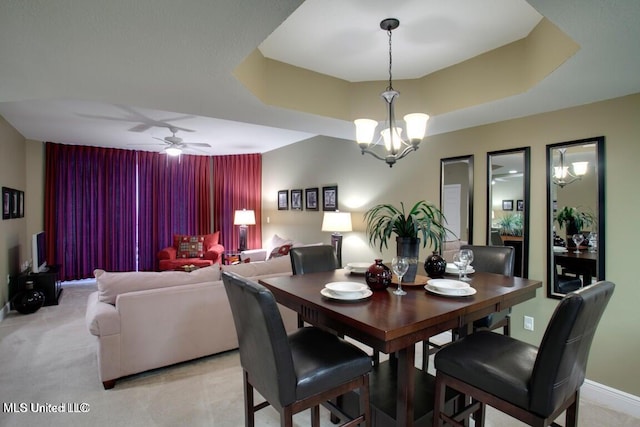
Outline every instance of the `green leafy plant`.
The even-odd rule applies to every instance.
[[[567,232],[569,233],[571,227],[575,227],[574,232],[580,232],[586,227],[594,223],[596,219],[592,213],[582,211],[575,207],[571,207],[565,206],[555,214],[555,220],[561,229],[566,225]]]
[[[446,232],[451,232],[445,226],[446,220],[442,212],[432,203],[423,200],[416,203],[408,213],[405,212],[404,204],[400,202],[400,209],[390,204],[380,204],[373,207],[365,213],[366,233],[372,246],[378,245],[381,252],[383,247],[388,248],[388,242],[392,234],[396,234],[398,237],[421,238],[424,248],[429,244],[433,245],[435,251],[439,251]]]
[[[521,214],[507,213],[497,220],[496,224],[500,229],[500,235],[518,236],[522,236],[523,232],[523,218]]]

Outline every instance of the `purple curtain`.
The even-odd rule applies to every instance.
[[[139,176],[139,269],[144,270],[152,270],[157,268],[156,254],[161,249],[172,244],[173,234],[211,234],[211,158],[205,156],[183,155],[179,157],[171,157],[153,152],[138,152]]]
[[[135,270],[136,238],[136,160],[134,151],[81,146],[72,146],[50,143],[46,143],[45,188],[45,230],[47,237],[47,262],[60,265],[62,281],[93,277],[93,270],[97,268],[113,271]]]

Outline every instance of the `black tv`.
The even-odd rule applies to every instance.
[[[32,272],[34,273],[47,272],[46,247],[46,236],[44,231],[42,231],[37,233],[32,236]]]

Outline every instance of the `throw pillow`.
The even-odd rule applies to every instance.
[[[289,239],[283,238],[275,234],[272,238],[267,244],[265,249],[267,250],[267,254],[272,254],[275,249],[287,244],[289,245],[293,244],[293,241]],[[268,259],[271,257],[269,256],[266,258]]]
[[[289,251],[292,246],[291,244],[286,244],[279,247],[273,249],[269,257],[269,259],[285,256],[289,254]]]
[[[177,250],[177,258],[202,258],[204,254],[204,236],[181,236]]]

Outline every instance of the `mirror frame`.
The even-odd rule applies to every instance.
[[[487,203],[486,242],[487,246],[491,244],[492,210],[492,174],[491,161],[493,156],[521,153],[524,155],[523,163],[524,168],[523,173],[523,193],[524,207],[522,253],[522,269],[520,278],[528,278],[529,266],[529,252],[530,230],[529,226],[531,206],[530,205],[530,147],[523,147],[487,152]]]
[[[442,210],[444,206],[444,168],[446,164],[467,161],[468,165],[468,193],[467,195],[468,201],[467,224],[468,244],[473,244],[473,212],[474,190],[474,155],[466,155],[455,157],[441,158],[440,163],[440,209]]]
[[[546,171],[547,185],[546,189],[547,207],[547,297],[552,298],[559,299],[563,298],[565,294],[554,292],[554,281],[553,270],[555,266],[553,248],[553,228],[554,224],[553,205],[551,194],[553,163],[553,150],[559,148],[590,144],[596,144],[597,190],[597,214],[598,252],[596,270],[597,280],[604,280],[605,276],[605,246],[606,240],[605,217],[605,139],[604,136],[595,137],[549,144],[546,147]]]

